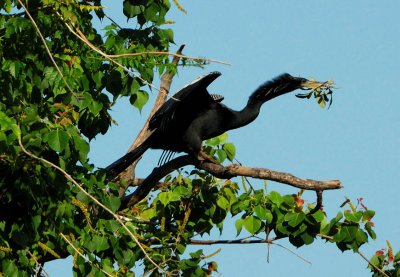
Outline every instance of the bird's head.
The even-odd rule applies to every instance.
[[[322,83],[316,81],[312,81],[305,78],[292,76],[287,73],[285,73],[278,76],[272,80],[265,83],[258,88],[250,97],[250,101],[258,101],[265,102],[270,100],[278,96],[288,93],[297,89],[303,89],[307,90],[310,89],[314,89],[321,85]]]

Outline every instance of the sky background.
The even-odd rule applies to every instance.
[[[400,166],[399,160],[400,114],[399,108],[400,36],[399,1],[367,1],[363,0],[343,1],[267,1],[263,0],[241,1],[189,1],[179,0],[188,13],[184,14],[173,5],[167,19],[177,22],[170,27],[174,30],[176,46],[170,50],[175,51],[181,43],[186,43],[184,54],[228,61],[231,65],[210,64],[204,69],[182,67],[172,83],[172,93],[199,75],[217,70],[223,73],[209,88],[211,92],[225,95],[225,105],[240,110],[245,104],[250,93],[262,83],[284,72],[308,78],[313,77],[321,81],[333,79],[338,89],[334,91],[333,106],[329,109],[322,109],[313,101],[296,98],[293,93],[277,98],[263,106],[262,111],[256,121],[245,127],[229,132],[229,141],[234,142],[237,149],[237,157],[244,165],[268,168],[318,180],[341,179],[345,189],[324,192],[324,209],[330,219],[335,216],[346,196],[356,202],[356,198],[363,197],[365,206],[377,212],[373,220],[378,238],[359,249],[369,258],[378,250],[386,247],[385,239],[391,242],[395,251],[400,250],[399,194]],[[212,258],[218,262],[218,272],[225,276],[371,276],[367,264],[361,257],[348,251],[343,253],[334,245],[321,240],[297,250],[286,241],[278,242],[312,263],[308,264],[284,249],[271,245],[270,263],[267,263],[267,245],[205,246],[204,251],[207,255],[222,247],[221,253]],[[112,110],[117,124],[107,134],[91,142],[90,160],[99,167],[105,167],[125,153],[146,119],[156,94],[156,90],[150,94],[150,101],[141,114],[124,100]],[[145,177],[152,170],[161,152],[149,150],[137,168],[137,177]],[[48,263],[44,268],[52,276],[72,276],[71,260]],[[122,25],[129,26],[122,14],[122,0],[108,4],[105,0],[106,13]],[[229,221],[221,238],[217,232],[211,236],[216,239],[235,239],[234,221]],[[283,193],[296,193],[297,189],[268,181],[268,188]],[[254,187],[263,187],[263,181],[250,180]],[[306,200],[315,201],[314,193],[305,193]]]

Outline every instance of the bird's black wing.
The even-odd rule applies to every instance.
[[[169,128],[171,124],[184,124],[191,121],[196,116],[206,107],[208,107],[211,103],[215,101],[208,92],[206,88],[218,77],[222,74],[219,72],[213,72],[199,77],[181,89],[165,102],[153,116],[150,121],[149,124],[150,129],[154,129],[158,128],[162,130],[165,130]],[[179,117],[179,121],[174,120]]]

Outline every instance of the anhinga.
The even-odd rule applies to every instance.
[[[150,135],[143,143],[133,150],[129,152],[106,168],[111,176],[115,176],[124,170],[144,153],[148,148],[159,149],[174,152],[186,152],[200,159],[208,159],[201,155],[201,149],[202,141],[208,139],[218,136],[229,130],[238,128],[248,124],[256,119],[260,111],[261,106],[267,101],[284,94],[299,89],[307,89],[315,87],[316,82],[308,80],[304,78],[294,77],[286,73],[279,76],[263,84],[251,94],[246,106],[240,111],[235,111],[227,107],[221,103],[221,96],[217,95],[210,95],[207,90],[208,85],[222,74],[218,72],[212,72],[206,75],[201,76],[180,90],[174,95],[154,114],[149,123]]]

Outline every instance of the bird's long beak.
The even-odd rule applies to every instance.
[[[304,79],[305,81],[301,83],[302,89],[308,90],[310,89],[312,90],[320,88],[327,88],[332,87],[332,83],[330,81],[320,82],[314,80],[310,80]]]

